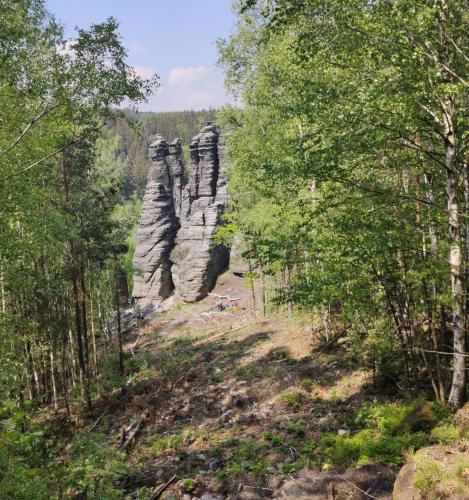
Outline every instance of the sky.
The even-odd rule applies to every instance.
[[[222,71],[216,67],[217,50],[214,42],[219,38],[228,37],[234,25],[235,17],[231,9],[231,0],[46,0],[47,9],[65,26],[67,38],[74,38],[75,27],[86,28],[91,24],[102,22],[110,16],[116,17],[120,24],[120,32],[129,54],[128,62],[143,76],[150,76],[156,72],[159,76],[161,85],[154,96],[146,103],[139,106],[142,111],[161,111],[196,110],[219,106],[233,101],[224,88]]]

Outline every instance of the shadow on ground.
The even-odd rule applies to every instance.
[[[311,348],[301,356],[292,357],[291,352],[299,350],[286,335],[280,342],[277,325],[255,322],[238,333],[202,338],[195,329],[191,332],[186,321],[175,318],[172,322],[162,321],[153,330],[147,329],[137,356],[127,358],[127,365],[132,372],[125,385],[110,392],[99,402],[109,412],[97,426],[117,443],[121,428],[144,415],[145,422],[128,456],[131,472],[124,483],[129,494],[141,488],[152,488],[176,475],[178,479],[164,494],[162,498],[181,498],[185,494],[199,497],[205,494],[220,498],[328,498],[328,489],[334,492],[334,498],[360,499],[372,496],[389,499],[395,472],[381,466],[369,466],[358,469],[323,469],[320,443],[323,433],[353,430],[356,410],[372,396],[363,373],[354,371],[347,363],[336,361],[344,355],[336,351],[312,354]],[[175,333],[185,327],[187,334]]]

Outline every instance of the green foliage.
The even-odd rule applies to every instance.
[[[125,453],[121,451],[116,451],[113,447],[109,446],[108,439],[104,436],[78,436],[73,442],[70,456],[70,460],[65,469],[64,474],[64,479],[69,484],[69,488],[81,491],[86,491],[89,498],[121,498],[122,493],[118,488],[119,480],[128,473],[128,468],[124,465]]]
[[[431,438],[437,439],[440,434],[443,440],[451,435],[451,431],[447,424],[434,428],[430,436],[421,430],[412,432],[410,428],[403,424],[410,416],[414,415],[415,409],[422,409],[422,400],[417,400],[410,404],[389,403],[380,405],[376,404],[364,405],[358,411],[355,418],[355,424],[363,429],[350,436],[338,436],[334,434],[328,434],[321,440],[321,452],[326,464],[353,466],[354,465],[364,465],[372,462],[390,465],[399,465],[405,462],[405,453],[419,448],[430,442]]]
[[[302,406],[304,399],[304,395],[298,391],[293,389],[289,389],[281,393],[280,397],[280,401],[294,410],[298,410]]]
[[[2,63],[0,82],[0,195],[2,199],[0,241],[0,395],[2,401],[0,437],[1,491],[6,498],[62,498],[81,493],[90,498],[121,498],[118,483],[124,471],[121,454],[101,438],[93,435],[79,436],[67,448],[57,430],[39,426],[47,406],[57,415],[81,411],[83,401],[90,412],[98,387],[108,389],[123,385],[123,370],[112,365],[115,335],[110,339],[116,307],[116,279],[121,267],[119,259],[126,251],[125,241],[130,229],[114,213],[121,200],[124,170],[122,163],[115,162],[112,152],[119,142],[105,131],[105,124],[116,119],[116,108],[124,101],[132,105],[145,101],[158,86],[157,77],[142,79],[128,64],[116,20],[112,18],[77,31],[72,40],[65,40],[63,29],[46,9],[42,0],[22,0],[11,2],[0,0],[0,59]],[[103,350],[102,356],[93,352],[95,345]]]
[[[197,484],[196,480],[190,478],[185,480],[184,479],[183,488],[186,493],[190,493],[196,489]]]
[[[151,445],[151,452],[156,456],[160,455],[163,452],[170,450],[178,450],[182,446],[183,442],[183,436],[179,433],[163,438],[159,438],[156,442]]]
[[[264,447],[263,445],[249,442],[243,442],[238,444],[234,450],[233,456],[226,465],[223,470],[223,476],[233,477],[243,473],[250,472],[259,475],[265,474],[267,465],[263,457]]]
[[[409,450],[414,450],[422,446],[427,442],[424,433],[407,434],[396,436],[381,435],[370,429],[365,429],[349,437],[347,436],[342,437],[331,434],[326,434],[321,441],[321,449],[325,462],[335,465],[353,466],[356,465],[364,465],[371,462],[382,463],[388,465],[399,465],[405,463],[404,453]]]
[[[447,445],[459,440],[460,438],[460,432],[459,428],[455,425],[451,423],[444,423],[433,428],[431,432],[431,436],[436,442],[440,444]]]
[[[437,486],[441,481],[443,474],[442,466],[438,462],[438,461],[431,457],[426,457],[418,463],[413,479],[413,483],[420,491],[425,498],[435,492]]]
[[[269,442],[274,446],[281,446],[284,442],[281,436],[272,432],[268,431],[263,433],[263,439]]]
[[[232,204],[219,238],[230,242],[242,238],[245,256],[259,275],[263,274],[275,290],[273,300],[314,311],[322,319],[327,310],[329,322],[338,329],[348,325],[344,345],[351,358],[373,374],[373,381],[385,390],[410,393],[434,391],[436,400],[444,400],[451,358],[429,354],[424,362],[420,349],[431,351],[444,344],[441,310],[451,310],[460,299],[454,293],[448,256],[451,248],[464,248],[465,243],[458,239],[445,212],[448,200],[444,185],[453,185],[452,173],[442,159],[453,157],[455,175],[464,176],[463,158],[467,147],[467,59],[459,47],[466,46],[467,5],[462,0],[446,3],[373,2],[333,0],[261,0],[243,3],[231,38],[219,41],[220,64],[225,68],[227,85],[243,98],[244,109],[225,108],[219,115],[227,141]],[[454,119],[455,155],[451,156],[445,137],[445,115]],[[464,200],[464,189],[460,183],[451,199]],[[458,234],[466,235],[467,221],[460,220]],[[459,359],[459,377],[464,379],[463,364]]]
[[[310,391],[315,387],[315,382],[310,379],[306,378],[304,378],[301,382],[302,387],[307,390]]]
[[[62,443],[48,438],[40,428],[34,428],[25,415],[18,411],[7,421],[3,421],[3,431],[0,436],[0,487],[3,495],[7,498],[27,499],[32,498],[44,499],[52,497],[68,496],[86,491],[88,498],[121,498],[122,493],[119,487],[120,479],[129,472],[124,464],[125,455],[108,444],[106,436],[78,434],[69,445],[66,457],[62,461],[55,458]]]
[[[405,405],[397,403],[388,403],[390,404],[378,405],[366,405],[361,407],[356,417],[356,424],[363,426],[367,426],[375,428],[383,434],[392,435],[400,425],[402,421],[412,408],[414,405]]]

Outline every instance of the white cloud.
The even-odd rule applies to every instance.
[[[193,84],[202,80],[206,77],[210,70],[208,67],[202,66],[197,67],[177,67],[173,68],[170,72],[168,81],[170,85],[179,86],[188,86]]]
[[[56,48],[57,53],[61,55],[68,55],[73,56],[74,54],[74,46],[76,42],[76,40],[75,39],[71,39],[66,41],[62,44],[57,45]]]
[[[155,69],[149,67],[141,66],[135,66],[134,69],[135,73],[139,76],[146,79],[152,78],[156,72]]]
[[[206,109],[210,107],[216,108],[228,103],[234,103],[233,99],[227,94],[224,87],[222,75],[216,71],[214,67],[207,66],[189,67],[184,67],[178,66],[171,69],[167,75],[161,75],[161,85],[156,92],[155,95],[150,98],[149,102],[140,106],[141,111],[170,111],[195,110]],[[136,68],[141,75],[142,73],[142,68]]]

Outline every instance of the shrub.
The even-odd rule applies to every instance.
[[[67,454],[63,461],[55,458],[58,451],[39,429],[34,428],[23,415],[18,414],[2,422],[3,430],[0,434],[0,498],[12,498],[20,500],[58,498],[70,498],[79,493],[85,493],[88,499],[106,498],[107,499],[122,498],[122,493],[119,489],[119,482],[127,472],[124,462],[124,453],[115,450],[104,436],[95,434],[77,435],[67,448]],[[56,446],[62,446],[60,442],[56,440]]]
[[[365,429],[351,436],[338,436],[334,434],[326,434],[321,441],[321,448],[322,454],[327,463],[346,466],[363,465],[372,462],[380,463],[388,465],[398,465],[404,463],[404,454],[407,450],[421,447],[425,444],[426,438],[423,433],[406,434],[398,436],[387,436],[376,432],[371,429]]]
[[[458,427],[451,423],[445,423],[434,428],[431,432],[431,438],[440,444],[449,444],[453,442],[458,440],[460,436]]]
[[[153,455],[157,456],[161,454],[161,452],[168,450],[177,450],[183,443],[183,438],[181,434],[175,434],[171,436],[166,438],[161,438],[156,441],[151,447],[151,451]]]
[[[442,478],[443,471],[441,466],[433,457],[424,457],[418,464],[414,475],[413,482],[415,487],[418,488],[424,497],[429,497],[436,489]]]
[[[301,382],[301,385],[305,390],[310,391],[315,387],[315,382],[308,378],[304,378]]]
[[[300,392],[293,390],[289,390],[284,392],[280,395],[280,399],[282,403],[286,405],[295,410],[299,409],[303,402],[303,396]]]
[[[186,479],[183,484],[183,488],[186,493],[189,493],[195,490],[197,483],[195,479],[193,479],[189,478],[191,479]]]
[[[387,435],[401,434],[412,431],[426,430],[436,424],[439,419],[438,415],[446,415],[439,407],[424,400],[420,399],[410,404],[391,403],[380,405],[365,405],[358,411],[356,419],[356,424],[376,429],[381,433]],[[434,408],[438,408],[438,414],[434,412]]]

